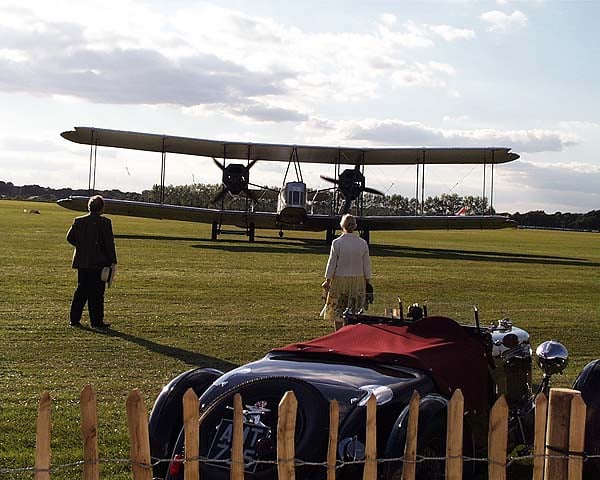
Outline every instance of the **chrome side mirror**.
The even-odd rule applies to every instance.
[[[568,351],[564,345],[557,341],[550,340],[544,342],[537,347],[536,351],[536,355],[538,359],[538,364],[546,376],[547,376],[562,372],[566,367],[568,363]]]

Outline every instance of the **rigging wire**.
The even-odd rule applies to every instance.
[[[451,187],[448,191],[451,192],[461,183],[470,175],[475,168],[476,167],[472,167],[470,171],[466,174]]]

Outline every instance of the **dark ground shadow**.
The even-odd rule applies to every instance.
[[[155,235],[133,234],[115,234],[114,237],[122,239],[145,240],[157,240],[162,241],[166,240],[171,241],[198,241],[202,239],[198,237],[170,236]]]
[[[449,249],[426,248],[392,245],[371,245],[371,256],[384,257],[397,257],[427,259],[464,260],[493,262],[516,263],[541,264],[571,266],[599,267],[600,263],[592,262],[581,258],[519,253],[499,252],[489,251],[487,252],[481,251]]]
[[[488,251],[412,247],[399,245],[371,244],[370,249],[371,257],[392,257],[426,259],[461,260],[549,265],[599,267],[600,263],[574,257]],[[269,236],[257,236],[255,243],[243,238],[213,240],[194,237],[181,237],[146,235],[129,235],[115,235],[117,238],[200,242],[191,245],[191,248],[206,249],[239,253],[263,253],[328,254],[330,247],[321,239],[310,239],[299,237],[286,237],[279,239]]]
[[[112,328],[106,329],[95,329],[81,325],[81,329],[111,337],[118,338],[135,344],[145,348],[150,351],[176,359],[192,367],[208,367],[215,368],[222,371],[227,371],[239,366],[230,362],[220,359],[175,347],[164,345],[139,337],[116,330]]]
[[[207,238],[178,236],[151,235],[137,234],[115,234],[115,238],[124,239],[141,240],[164,241],[201,242],[200,244],[191,245],[192,248],[206,248],[216,250],[245,253],[246,252],[285,253],[316,253],[329,252],[329,247],[324,240],[287,236],[281,239],[270,236],[256,236],[254,242],[250,242],[246,239],[242,238],[221,238],[215,241]],[[243,236],[243,231],[239,236]]]
[[[292,253],[301,254],[305,253],[310,254],[328,254],[330,248],[323,240],[291,238],[280,239],[272,239],[268,241],[258,240],[251,242],[241,239],[232,239],[212,241],[213,240],[200,240],[201,243],[192,245],[192,248],[217,250],[224,251],[242,253]]]

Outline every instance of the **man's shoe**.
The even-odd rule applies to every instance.
[[[108,323],[102,323],[98,324],[92,324],[93,329],[94,328],[105,329],[110,328],[110,324]]]
[[[80,322],[71,322],[70,321],[69,326],[76,327],[80,327],[82,326]]]

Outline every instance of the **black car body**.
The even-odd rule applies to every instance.
[[[202,478],[217,480],[229,478],[233,396],[239,392],[245,406],[245,429],[244,452],[246,478],[264,480],[277,478],[276,459],[277,407],[286,391],[294,391],[298,401],[295,437],[295,458],[309,464],[296,467],[297,478],[309,480],[325,478],[325,467],[312,465],[326,462],[330,400],[338,401],[340,414],[337,455],[339,479],[360,478],[365,442],[366,400],[373,394],[377,400],[377,442],[379,459],[393,459],[403,456],[409,401],[414,390],[420,393],[418,454],[428,457],[445,457],[447,405],[453,392],[460,387],[465,399],[465,426],[463,450],[467,456],[485,454],[487,417],[489,409],[500,393],[505,394],[513,411],[522,413],[509,441],[515,443],[529,443],[528,419],[532,417],[531,372],[532,357],[528,334],[505,320],[489,328],[460,325],[447,317],[426,317],[416,321],[353,314],[348,319],[349,325],[332,334],[309,341],[272,350],[265,357],[224,374],[216,370],[200,368],[183,373],[170,382],[156,400],[150,419],[151,448],[154,459],[174,459],[168,467],[166,463],[158,463],[155,468],[155,476],[170,479],[183,478],[183,445],[181,399],[187,388],[193,388],[200,397],[201,413],[200,456],[207,459],[202,465]],[[417,478],[426,479],[444,478],[444,462],[438,460],[418,463]],[[397,461],[379,463],[380,478],[388,480],[398,477],[402,465]],[[474,473],[477,464],[465,465],[465,474]],[[589,375],[597,385],[599,374]]]

